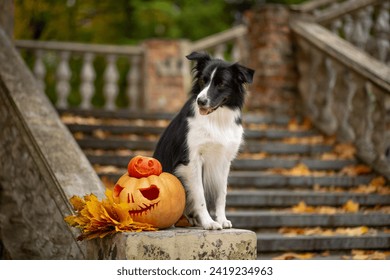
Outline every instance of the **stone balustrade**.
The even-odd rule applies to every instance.
[[[297,61],[300,74],[299,87],[305,112],[317,126],[329,135],[337,134],[339,140],[345,142],[353,142],[357,149],[358,156],[365,162],[389,178],[390,174],[390,166],[386,156],[390,147],[387,112],[390,104],[390,68],[384,63],[387,59],[377,60],[367,52],[363,51],[363,45],[370,45],[369,38],[362,30],[370,30],[369,34],[383,25],[383,19],[388,17],[388,1],[364,1],[355,1],[353,7],[348,8],[353,11],[353,15],[360,15],[370,12],[375,16],[373,21],[369,24],[363,21],[353,26],[334,24],[341,21],[321,21],[330,23],[324,26],[332,26],[330,30],[314,22],[296,19],[291,25],[296,37],[298,53]],[[350,41],[355,41],[353,45],[340,37],[341,34],[349,36]],[[355,18],[344,13],[341,19]],[[364,8],[360,9],[355,5],[359,2]],[[358,41],[365,36],[365,43]],[[387,10],[377,9],[384,6]],[[368,2],[375,2],[371,7]],[[352,1],[347,1],[343,4],[348,4]],[[333,18],[328,13],[327,18]],[[373,44],[376,49],[379,44]],[[348,10],[345,5],[343,11]],[[390,28],[386,27],[388,33]]]
[[[389,65],[390,61],[390,1],[386,0],[346,0],[342,1],[328,0],[318,0],[308,2],[305,4],[291,7],[294,11],[305,14],[308,20],[318,23],[330,30],[335,34],[339,36],[383,62]]]
[[[189,63],[184,63],[184,57],[192,51],[206,51],[217,57],[242,62],[246,60],[247,49],[245,43],[246,26],[241,25],[228,30],[194,42],[178,42],[179,47],[172,54],[172,42],[168,40],[158,40],[159,51],[164,50],[164,43],[167,57],[161,56],[161,61],[154,56],[154,50],[157,40],[146,41],[137,46],[120,46],[56,42],[33,41],[19,40],[14,43],[28,61],[28,54],[33,56],[32,70],[41,88],[51,95],[50,91],[54,91],[55,105],[59,108],[67,108],[75,105],[83,109],[89,109],[97,106],[93,100],[98,94],[103,95],[105,110],[118,110],[117,101],[120,95],[127,100],[128,109],[166,110],[166,97],[156,98],[156,95],[161,94],[160,89],[165,87],[163,79],[177,76],[185,82],[180,83],[175,80],[168,81],[167,87],[172,88],[172,84],[177,84],[176,88],[171,91],[184,97],[178,99],[183,102],[170,110],[175,112],[184,101],[191,84]],[[79,101],[69,102],[69,98],[72,91],[79,97]],[[150,81],[156,81],[156,87],[152,86]],[[98,65],[104,63],[104,70]],[[123,69],[127,73],[123,78]],[[77,63],[82,65],[77,67]]]
[[[34,74],[41,88],[47,91],[48,83],[54,79],[55,83],[54,89],[57,108],[66,108],[70,106],[69,101],[69,96],[72,90],[80,94],[79,108],[88,109],[94,107],[93,99],[96,94],[102,93],[104,100],[104,108],[108,110],[113,110],[117,108],[116,101],[118,97],[121,83],[127,84],[122,87],[128,104],[128,108],[132,110],[138,109],[141,105],[141,99],[142,91],[141,84],[142,62],[143,50],[141,46],[119,46],[86,44],[62,42],[51,42],[19,40],[15,42],[17,48],[33,55],[34,62],[32,68]],[[121,79],[118,64],[124,69],[127,74]],[[48,77],[48,68],[53,69],[55,74],[53,77]],[[104,65],[103,69],[94,65],[99,63]],[[97,76],[104,82],[96,81]],[[81,63],[81,67],[76,67],[77,63]],[[79,73],[75,72],[79,68]]]

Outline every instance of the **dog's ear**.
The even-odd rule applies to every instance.
[[[237,71],[238,75],[238,78],[241,83],[252,83],[253,81],[253,76],[255,71],[249,68],[243,66],[237,63],[236,63],[231,66]]]
[[[187,59],[192,61],[196,61],[196,64],[194,68],[198,73],[202,72],[206,65],[211,59],[210,55],[206,53],[202,52],[193,52],[185,57],[187,58]]]
[[[198,62],[201,61],[207,61],[211,59],[210,55],[206,53],[202,52],[193,52],[185,57],[189,60],[194,60]]]

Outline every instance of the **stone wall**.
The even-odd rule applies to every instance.
[[[146,111],[154,111],[175,112],[179,111],[187,99],[190,80],[188,82],[189,74],[189,63],[185,57],[188,53],[188,43],[183,40],[165,40],[154,39],[143,42],[144,51],[144,81],[145,79],[144,88],[143,104]]]
[[[292,38],[292,33],[289,26],[290,14],[288,6],[279,5],[263,5],[251,11],[248,15],[248,33],[247,35],[250,60],[248,66],[256,70],[253,83],[250,88],[251,90],[250,103],[246,104],[249,109],[257,109],[265,106],[278,108],[281,107],[289,108],[294,100],[297,92],[297,78],[298,78],[295,60],[294,49]]]
[[[36,81],[14,48],[5,32],[0,27],[0,181],[0,239],[3,245],[3,249],[9,258],[16,259],[81,259],[86,257],[86,250],[83,245],[74,240],[79,233],[69,228],[62,219],[73,212],[68,200],[73,195],[82,195],[92,192],[101,196],[104,192],[102,184],[73,137],[62,123],[55,110],[46,96],[38,87]]]

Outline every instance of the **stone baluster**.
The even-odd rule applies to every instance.
[[[354,28],[354,23],[351,15],[348,14],[344,16],[343,28],[345,39],[350,42],[352,41],[352,39]]]
[[[365,44],[364,48],[369,52],[372,52],[370,51],[371,45],[370,47],[371,37],[371,30],[374,22],[373,21],[373,15],[374,9],[372,6],[368,6],[361,12],[362,14],[362,25],[364,37],[364,44]]]
[[[386,103],[385,101],[388,95],[385,91],[380,89],[374,85],[368,83],[368,90],[374,94],[376,98],[375,107],[373,111],[372,119],[373,123],[373,131],[372,140],[376,156],[374,164],[376,170],[384,174],[390,174],[390,163],[386,157],[386,149],[389,149],[390,143],[388,137],[388,131],[386,131]]]
[[[326,78],[324,86],[324,96],[323,105],[320,112],[319,121],[321,128],[326,134],[331,135],[334,133],[337,127],[337,121],[335,117],[333,112],[334,100],[334,91],[337,78],[337,71],[335,66],[334,68],[333,61],[329,58],[325,58],[325,68]]]
[[[127,75],[127,94],[129,102],[129,109],[134,110],[135,110],[139,109],[140,103],[139,98],[140,100],[140,94],[138,85],[140,76],[140,61],[141,57],[137,55],[136,56],[132,56],[130,59],[130,67],[129,71]]]
[[[335,35],[340,36],[340,29],[342,26],[342,21],[339,19],[334,20],[336,21],[331,22],[330,30],[335,34]]]
[[[110,110],[114,110],[116,107],[115,103],[117,95],[118,95],[118,87],[117,82],[119,78],[119,74],[116,65],[116,56],[114,55],[108,55],[107,58],[107,65],[104,74],[104,78],[105,84],[103,90],[104,95],[106,100],[105,101],[105,109]]]
[[[372,141],[373,129],[373,122],[372,118],[375,106],[376,101],[375,96],[371,90],[372,86],[361,77],[355,76],[354,82],[356,83],[356,91],[353,102],[353,114],[350,121],[354,130],[355,134],[355,143],[357,150],[358,156],[365,162],[370,165],[372,164],[376,157]]]
[[[315,49],[316,48],[312,48],[309,50],[311,61],[309,72],[307,77],[309,80],[308,96],[307,101],[306,100],[308,112],[312,119],[316,119],[319,117],[319,113],[318,108],[316,104],[316,98],[318,86],[318,82],[316,78],[316,76],[319,71],[323,58],[323,54]]]
[[[43,62],[43,54],[42,50],[36,50],[35,53],[35,61],[33,69],[34,74],[36,78],[38,85],[42,90],[43,91],[45,91],[45,80],[46,70],[45,66]]]
[[[95,90],[94,81],[96,76],[95,71],[93,65],[94,55],[91,53],[85,53],[83,59],[83,64],[81,72],[81,81],[80,90],[82,101],[80,106],[84,109],[90,109],[92,105],[91,100],[94,94]]]
[[[361,49],[364,49],[366,41],[366,36],[364,33],[364,29],[363,22],[365,15],[364,11],[360,11],[356,16],[355,18],[354,25],[351,37],[351,42],[356,46]]]
[[[220,44],[216,46],[214,56],[215,58],[224,59],[224,55],[226,50],[227,49],[226,44]]]
[[[379,10],[378,16],[375,24],[375,28],[377,40],[377,43],[376,41],[378,55],[376,56],[383,62],[387,62],[387,57],[390,50],[389,29],[390,31],[390,11],[389,13],[390,6],[390,2],[386,1],[388,2],[382,4],[381,8]]]
[[[346,90],[346,95],[341,106],[344,108],[339,108],[340,114],[340,122],[338,134],[339,138],[341,142],[349,142],[355,140],[355,134],[352,128],[349,123],[350,116],[353,108],[353,101],[357,88],[354,78],[353,74],[348,70],[346,70],[346,73],[340,77],[344,77],[344,87],[337,89],[342,95]]]
[[[69,59],[70,53],[66,51],[64,51],[60,53],[60,62],[57,68],[56,75],[57,80],[56,85],[57,98],[57,102],[56,104],[58,108],[66,108],[68,107],[68,103],[67,99],[69,95],[70,91],[70,86],[69,81],[71,77],[71,71],[69,65]]]
[[[297,50],[297,55],[298,55],[297,59],[298,63],[298,68],[299,74],[301,78],[298,80],[298,84],[299,92],[301,96],[301,100],[302,100],[305,107],[305,109],[309,114],[308,110],[307,101],[309,98],[309,85],[310,67],[310,63],[311,59],[309,49],[310,51],[310,47],[309,44],[304,40],[300,40],[300,38],[297,42],[299,46]]]

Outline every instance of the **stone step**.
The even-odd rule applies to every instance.
[[[293,213],[289,211],[282,210],[276,211],[249,210],[245,211],[242,210],[238,211],[231,211],[227,212],[227,218],[232,221],[233,227],[249,229],[287,227],[355,227],[365,225],[363,226],[379,227],[390,226],[390,214],[383,213],[378,211],[371,211],[352,213],[321,214],[319,213]]]
[[[348,201],[351,200],[362,206],[390,205],[390,195],[370,194],[371,195],[346,192],[338,193],[340,192],[316,192],[312,191],[270,190],[259,190],[255,191],[249,190],[230,190],[227,195],[227,207],[256,207],[260,208],[273,207],[289,207],[297,204],[302,201],[311,206],[326,206],[339,207],[343,205]]]
[[[92,109],[88,110],[75,108],[69,108],[67,109],[57,109],[60,115],[68,115],[88,118],[89,117],[100,119],[114,119],[133,120],[137,119],[148,120],[172,120],[175,114],[163,112],[155,112],[131,111],[124,109],[119,109],[114,111],[110,111],[102,109]],[[243,116],[243,123],[265,124],[288,125],[292,117],[287,114],[267,114],[245,113]],[[298,123],[302,121],[302,118],[297,118]]]
[[[318,260],[379,260],[377,259],[386,260],[390,260],[390,254],[388,248],[380,249],[361,249],[349,248],[351,249],[339,250],[331,250],[323,249],[325,250],[308,251],[304,249],[299,251],[292,252],[291,250],[263,252],[259,251],[257,256],[257,260],[297,260],[301,259]]]
[[[134,120],[138,119],[147,120],[171,120],[175,115],[171,113],[161,112],[152,112],[136,111],[132,111],[125,109],[118,109],[114,111],[93,108],[88,110],[77,108],[68,108],[66,109],[57,109],[57,110],[61,116],[74,116],[87,118],[108,119],[113,119]]]
[[[373,174],[354,176],[333,175],[321,176],[288,176],[277,174],[273,174],[269,172],[243,171],[231,171],[228,179],[228,183],[231,188],[249,189],[254,188],[258,189],[267,188],[279,189],[288,188],[313,188],[313,186],[318,185],[322,187],[331,187],[336,186],[336,187],[349,189],[361,185],[365,185],[370,183],[372,179],[377,176]],[[117,172],[98,172],[99,177],[104,177],[115,183],[126,171],[124,170],[120,170]]]
[[[359,185],[368,184],[375,176],[374,174],[354,176],[333,175],[317,176],[293,176],[274,174],[267,172],[243,171],[230,171],[229,182],[228,180],[230,186],[239,187],[271,188],[280,188],[286,186],[290,187],[311,188],[315,185],[324,186],[334,186],[346,188],[354,187]]]
[[[67,124],[67,126],[72,133],[82,132],[87,135],[91,135],[97,131],[101,131],[106,133],[112,136],[119,135],[137,134],[138,135],[155,135],[157,136],[161,135],[165,128],[165,127],[152,126],[144,125],[146,126],[128,125],[115,125],[101,124],[97,125],[81,124]],[[319,133],[313,130],[290,131],[285,129],[272,129],[262,130],[246,129],[244,134],[246,139],[261,139],[265,138],[271,140],[276,140],[288,138],[310,137],[319,135]]]
[[[356,164],[356,160],[323,160],[306,158],[296,159],[269,157],[262,159],[236,159],[232,164],[232,170],[238,170],[257,171],[276,168],[280,168],[289,169],[301,163],[307,166],[310,170],[315,171],[319,170],[324,171],[338,171],[347,166]],[[87,157],[91,163],[91,164],[108,165],[116,166],[120,168],[125,168],[132,157],[130,156],[124,156],[112,154],[93,155],[87,153]]]
[[[290,154],[311,155],[323,153],[332,151],[333,147],[330,145],[314,145],[292,144],[288,144],[280,142],[275,142],[273,143],[269,142],[247,141],[246,142],[242,149],[243,152],[256,153],[264,153],[280,155],[283,154]],[[154,150],[157,141],[145,140],[138,140],[116,139],[112,138],[104,139],[98,139],[91,137],[84,137],[84,138],[76,140],[82,149],[90,149],[113,150],[118,149],[141,150]]]
[[[334,250],[340,250],[363,249],[370,250],[381,249],[388,250],[390,247],[390,233],[383,232],[379,230],[374,234],[370,234],[359,236],[348,236],[344,235],[330,236],[320,236],[316,235],[306,236],[302,235],[296,236],[287,236],[276,233],[257,233],[257,240],[258,256],[261,258],[262,253],[270,252],[295,251],[311,251]]]

